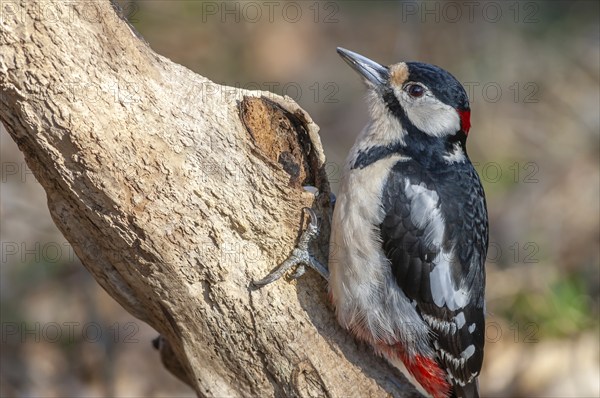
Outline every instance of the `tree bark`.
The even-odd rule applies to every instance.
[[[293,100],[265,92],[249,91],[220,86],[153,52],[109,1],[53,3],[15,0],[1,3],[0,36],[0,119],[25,156],[27,163],[45,190],[52,218],[98,283],[126,309],[161,333],[163,362],[201,396],[332,396],[407,396],[414,393],[399,374],[338,326],[326,294],[326,282],[311,270],[298,281],[279,281],[260,290],[250,289],[251,281],[262,277],[290,254],[302,226],[302,206],[313,206],[322,216],[321,241],[314,246],[324,261],[326,257],[330,215],[329,188],[324,169],[325,159],[315,123]],[[317,197],[304,190],[303,185],[316,186],[320,193]]]

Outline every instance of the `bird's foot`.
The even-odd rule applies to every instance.
[[[316,214],[312,209],[306,207],[302,209],[308,214],[310,221],[307,228],[302,234],[296,247],[290,256],[273,271],[264,278],[260,280],[251,282],[255,288],[260,288],[281,278],[286,272],[294,267],[297,267],[292,276],[293,279],[298,278],[304,274],[306,270],[306,265],[317,271],[321,276],[327,280],[329,279],[329,272],[326,266],[322,264],[310,253],[309,246],[310,242],[316,238],[319,232],[318,220]]]

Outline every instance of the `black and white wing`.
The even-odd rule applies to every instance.
[[[385,216],[380,226],[383,249],[390,262],[396,281],[407,297],[415,302],[420,314],[434,332],[431,342],[438,356],[438,363],[447,373],[457,395],[462,396],[471,390],[468,396],[476,396],[477,386],[476,378],[482,366],[484,339],[484,315],[485,261],[488,240],[486,207],[482,188],[477,175],[471,164],[466,161],[463,166],[454,165],[452,170],[436,171],[434,175],[422,169],[415,161],[398,162],[391,171],[382,195]]]

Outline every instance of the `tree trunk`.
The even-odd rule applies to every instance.
[[[298,281],[279,281],[260,290],[250,289],[250,281],[261,278],[291,253],[302,226],[302,206],[313,206],[322,216],[321,241],[314,246],[326,260],[330,213],[329,188],[324,169],[325,159],[315,123],[294,101],[270,93],[220,86],[153,52],[109,1],[51,3],[18,1],[1,3],[0,36],[0,119],[25,156],[27,163],[46,192],[51,216],[79,257],[101,286],[132,314],[151,325],[163,335],[163,361],[201,396],[406,396],[413,392],[392,368],[338,326],[326,294],[326,282],[311,270]],[[303,189],[303,185],[316,186],[321,194],[316,197]]]

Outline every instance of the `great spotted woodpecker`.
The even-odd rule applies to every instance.
[[[255,284],[262,285],[269,283],[294,264],[308,264],[328,278],[330,295],[340,324],[402,370],[420,391],[435,398],[460,397],[468,398],[479,397],[477,378],[482,367],[485,323],[484,318],[485,261],[488,244],[488,222],[484,192],[478,176],[467,155],[466,142],[470,127],[470,107],[465,90],[451,74],[436,66],[415,62],[402,62],[386,67],[351,51],[338,48],[340,56],[364,78],[367,85],[371,121],[358,137],[347,159],[333,215],[328,270],[318,264],[308,253],[307,242],[316,232],[315,223],[311,224],[291,258],[276,273]]]

